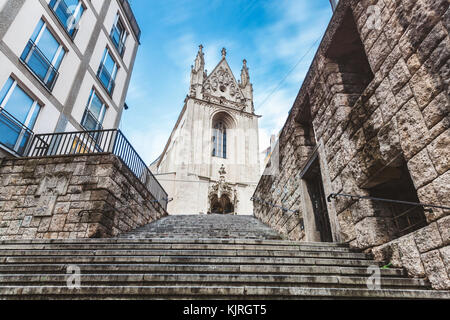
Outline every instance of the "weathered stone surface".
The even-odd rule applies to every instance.
[[[441,236],[438,228],[438,224],[435,222],[415,232],[414,237],[417,247],[420,253],[424,253],[437,248],[442,247],[443,244]]]
[[[422,114],[414,100],[410,100],[401,110],[396,116],[397,123],[401,141],[401,145],[406,159],[408,160],[416,154],[429,143],[427,135],[428,135],[428,131],[425,125]]]
[[[413,277],[425,277],[425,271],[421,259],[420,253],[418,249],[414,240],[413,236],[407,236],[409,237],[404,237],[398,240],[398,245],[399,251],[401,255],[401,259],[403,267],[407,270],[409,275]]]
[[[353,221],[352,212],[349,210],[345,210],[345,211],[338,215],[338,219],[340,226],[341,234],[343,238],[343,241],[348,242],[354,240],[356,237],[355,227]]]
[[[438,204],[445,206],[450,207],[450,170],[440,176],[435,180],[433,182],[434,189],[435,189],[438,196],[439,201]]]
[[[443,92],[436,97],[436,98],[432,100],[428,106],[423,110],[423,113],[426,125],[430,129],[432,128],[445,117],[449,115],[450,107],[449,98],[445,92]]]
[[[370,30],[366,13],[371,1],[346,1],[341,3],[319,49],[280,136],[280,175],[269,178],[263,177],[258,186],[255,195],[272,203],[280,203],[283,197],[275,192],[283,188],[289,176],[295,175],[306,167],[308,156],[300,157],[291,147],[297,142],[304,141],[292,135],[300,109],[307,101],[311,102],[311,122],[304,125],[312,128],[319,146],[321,162],[326,164],[326,169],[321,168],[326,193],[337,192],[358,195],[370,195],[373,187],[398,179],[401,167],[406,163],[420,202],[450,206],[450,61],[450,40],[448,32],[450,15],[448,0],[393,1],[379,1],[382,8],[382,30]],[[449,214],[449,210],[437,209],[425,214],[430,227],[415,231],[399,240],[386,213],[390,210],[364,207],[364,201],[357,205],[355,200],[339,197],[328,206],[329,215],[333,230],[341,230],[340,238],[359,248],[372,249],[376,256],[384,257],[395,254],[394,260],[409,270],[410,275],[425,277],[434,269],[429,265],[439,260],[431,259],[425,271],[420,254],[442,249],[447,243],[448,235],[440,225],[447,222],[442,218]],[[340,56],[337,43],[352,38],[361,38],[362,47],[354,46],[353,50],[358,53],[358,58],[349,63],[351,53]],[[254,202],[255,215],[270,224],[280,221],[279,214],[263,205]],[[345,19],[344,11],[350,8],[354,12],[357,34],[349,30],[339,33],[353,22]],[[291,197],[288,202],[292,209],[309,210],[308,205],[298,206]],[[303,219],[314,219],[314,212],[300,212]],[[356,62],[366,57],[369,65]],[[301,199],[307,190],[299,188]],[[336,114],[337,106],[346,112]],[[442,237],[439,242],[437,230]],[[351,215],[353,228],[349,221]],[[315,225],[310,222],[306,226]]]
[[[417,191],[418,193],[418,197],[420,202],[426,204],[438,204],[441,202],[433,186],[433,182],[421,188]],[[441,209],[433,208],[432,212],[425,211],[426,218],[429,223],[435,221],[444,215],[444,211]]]
[[[408,168],[411,176],[417,189],[418,189],[427,184],[435,179],[438,175],[429,156],[426,148],[420,152],[413,157],[408,163]]]
[[[443,174],[450,169],[450,129],[449,129],[443,133],[430,143],[427,148],[430,155],[432,161],[436,169],[439,174]]]
[[[130,171],[123,166],[114,155],[102,156],[30,159],[9,160],[12,169],[8,170],[0,166],[0,179],[6,184],[2,189],[8,201],[0,201],[1,234],[2,239],[43,239],[101,237],[111,237],[151,222],[167,214],[154,200],[151,194]]]
[[[372,248],[370,251],[374,256],[375,260],[385,262],[383,263],[389,264],[393,267],[399,268],[404,266],[403,265],[401,258],[400,250],[398,246],[398,241],[392,241],[388,243],[377,247]]]
[[[446,247],[440,249],[440,254],[445,266],[446,266],[446,270],[449,277],[450,279],[450,246],[446,246]]]
[[[450,279],[447,272],[447,269],[441,257],[439,250],[435,250],[422,254],[421,256],[426,272],[430,281],[435,289],[442,290],[446,290],[450,289]]]
[[[439,77],[431,75],[427,69],[423,65],[414,75],[411,79],[411,87],[417,102],[421,110],[425,108],[429,103],[442,89],[442,83]]]
[[[389,237],[390,231],[389,227],[386,222],[384,218],[370,217],[366,217],[355,225],[357,243],[359,248],[367,248],[375,246],[380,245],[389,241]]]
[[[447,216],[441,219],[437,222],[440,234],[444,245],[448,246],[450,243],[450,216]]]

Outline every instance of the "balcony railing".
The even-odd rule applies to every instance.
[[[4,109],[0,109],[0,144],[2,145],[19,156],[23,156],[26,150],[27,146],[31,139],[33,135],[33,131],[28,128],[24,125],[18,120]]]
[[[35,135],[26,156],[31,157],[64,156],[98,154],[115,154],[123,163],[147,189],[164,209],[167,209],[168,195],[150,171],[148,167],[125,137],[120,130],[113,129],[109,130],[101,130],[74,132],[70,132]]]
[[[49,6],[54,13],[57,18],[66,31],[70,36],[73,39],[78,31],[76,17],[74,17],[71,11],[64,0],[60,0],[60,1],[56,9],[54,9],[56,1],[52,1]]]
[[[58,71],[52,64],[45,56],[35,43],[30,39],[21,57],[21,61],[29,68],[48,89],[52,90],[57,79],[59,75]]]
[[[125,44],[123,40],[122,39],[122,35],[117,27],[118,26],[113,26],[113,28],[110,35],[111,39],[119,53],[121,57],[123,57],[125,50]]]
[[[98,78],[104,87],[110,95],[112,95],[115,87],[115,82],[112,76],[106,68],[104,64],[102,64],[99,69],[97,75]]]

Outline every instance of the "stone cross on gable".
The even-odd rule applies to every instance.
[[[227,54],[227,52],[226,48],[223,48],[222,51],[222,57],[225,58]]]

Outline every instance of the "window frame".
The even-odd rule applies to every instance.
[[[11,76],[10,76],[4,84],[4,86],[6,85],[8,80],[12,78],[13,82],[7,91],[4,97],[0,102],[0,114],[4,111],[11,117],[16,121],[22,125],[21,131],[18,136],[15,145],[12,150],[17,153],[24,138],[27,129],[32,132],[36,124],[38,118],[43,107],[38,99],[37,99],[28,93],[27,90],[22,87],[18,80]],[[6,106],[10,99],[17,87],[25,93],[33,102],[27,113],[26,117],[24,122],[23,122],[16,118],[6,110]],[[33,116],[37,108],[37,112],[31,127],[30,124],[33,119]]]
[[[218,158],[227,159],[227,127],[224,121],[217,121],[213,126],[213,132],[212,139],[213,147],[212,156]]]
[[[98,93],[98,91],[94,88],[92,88],[89,97],[80,125],[86,130],[89,131],[97,131],[102,129],[103,127],[103,123],[106,116],[106,113],[108,109],[107,105],[102,98]],[[102,104],[99,118],[95,117],[95,114],[91,111],[92,107],[92,102],[94,98],[94,94]],[[95,119],[96,123],[99,128],[93,129],[89,129],[85,126],[85,122],[87,117],[87,113],[88,114]]]
[[[78,25],[87,9],[86,5],[84,4],[82,0],[78,0],[78,4],[76,9],[74,13],[73,12],[72,17],[76,17],[80,12],[81,8],[83,9],[79,17],[75,22],[74,26],[73,27],[73,32],[74,33],[70,34],[70,30],[68,27],[70,26],[65,26],[63,21],[61,21],[61,20],[57,14],[56,11],[59,7],[60,3],[63,2],[65,3],[65,0],[54,0],[55,4],[52,6],[51,4],[53,0],[51,0],[48,4],[49,7],[58,21],[61,25],[72,41],[73,40],[74,40],[79,30]]]
[[[103,57],[100,63],[97,74],[97,77],[103,87],[109,95],[111,97],[112,97],[115,87],[115,82],[119,69],[120,69],[119,64],[112,53],[110,49],[107,45],[103,54]],[[101,74],[103,69],[105,69],[110,77],[110,82],[107,87],[103,82],[101,78]],[[106,67],[105,63],[107,59],[108,55],[109,55],[114,63],[113,72],[113,74],[110,73],[108,69],[106,69]],[[109,86],[111,86],[111,89],[108,89]]]
[[[110,38],[115,48],[119,54],[120,57],[123,58],[126,50],[126,41],[128,40],[129,34],[126,25],[123,21],[124,21],[121,16],[119,12],[117,14],[110,33]],[[116,45],[115,41],[113,37],[114,30],[118,30],[118,26],[119,22],[123,29],[123,34],[120,34],[119,44]],[[122,45],[122,50],[120,50],[120,45]]]
[[[20,60],[45,87],[50,91],[52,91],[57,80],[59,76],[59,69],[61,66],[65,56],[66,56],[68,51],[62,41],[57,37],[47,21],[43,18],[41,18],[38,23],[32,35],[29,39],[26,46],[21,55]],[[39,43],[45,31],[49,33],[59,45],[57,50],[51,60],[44,54],[39,46]],[[36,49],[42,54],[49,64],[45,77],[41,79],[37,72],[32,67],[29,62],[33,55]],[[55,72],[55,77],[50,85],[47,83],[53,71]],[[23,59],[22,57],[30,44],[33,44],[29,51]],[[39,31],[36,33],[36,30],[40,23],[43,23]],[[37,37],[34,38],[35,32]],[[56,62],[58,65],[56,66]]]

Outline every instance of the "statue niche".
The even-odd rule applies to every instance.
[[[208,199],[209,197],[210,210],[209,208],[208,214],[236,214],[236,209],[238,201],[237,198],[237,190],[227,183],[225,177],[226,173],[225,168],[223,164],[219,172],[220,178],[217,183],[210,187],[209,194]]]

